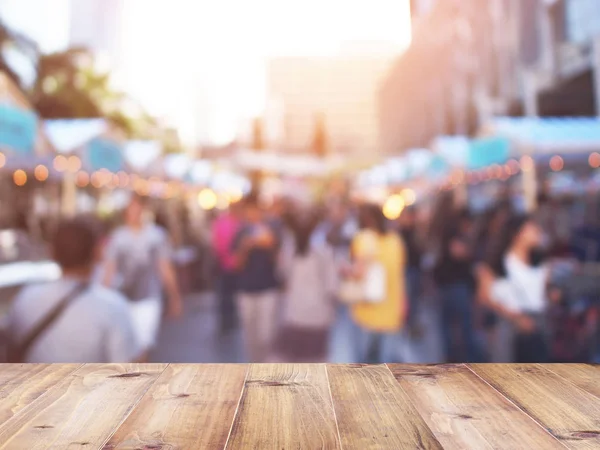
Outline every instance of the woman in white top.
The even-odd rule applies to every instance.
[[[511,332],[500,342],[508,351],[505,358],[519,362],[546,362],[549,357],[548,353],[546,317],[548,306],[547,288],[549,275],[548,266],[544,263],[543,234],[538,224],[528,216],[517,216],[509,220],[504,230],[503,243],[497,254],[488,264],[492,273],[497,274],[497,278],[488,284],[490,305],[509,326]]]
[[[335,318],[335,305],[333,297],[337,283],[336,266],[332,248],[325,243],[321,245],[311,245],[312,237],[317,221],[309,214],[296,216],[291,223],[291,238],[281,254],[280,267],[284,284],[284,301],[281,333],[278,340],[277,359],[286,362],[318,362],[327,360],[328,352],[329,332]]]

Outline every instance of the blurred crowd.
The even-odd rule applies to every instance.
[[[435,204],[407,206],[396,221],[387,219],[379,205],[338,201],[322,205],[279,200],[266,206],[259,197],[252,194],[212,217],[206,224],[204,256],[215,264],[209,277],[217,302],[220,334],[225,336],[240,329],[246,360],[253,362],[324,362],[330,360],[332,329],[341,321],[346,321],[344,341],[351,363],[418,362],[411,343],[435,331],[422,322],[423,314],[434,310],[446,362],[511,362],[594,361],[598,356],[598,318],[600,291],[598,272],[600,241],[600,202],[587,198],[585,202],[540,196],[535,212],[523,215],[508,195],[500,197],[484,211],[473,212],[451,191],[438,194]],[[17,362],[106,362],[147,361],[158,339],[163,317],[178,320],[185,312],[179,272],[174,263],[174,247],[166,224],[154,218],[146,198],[133,196],[119,225],[108,224],[91,217],[77,217],[58,224],[50,240],[53,259],[61,266],[62,276],[58,280],[26,286],[16,297],[5,320],[4,344],[6,360]],[[192,270],[191,278],[202,276]]]

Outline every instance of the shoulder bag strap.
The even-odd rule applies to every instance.
[[[62,299],[49,314],[40,321],[23,341],[16,348],[11,359],[16,360],[10,362],[19,363],[24,362],[28,352],[37,339],[56,321],[69,305],[74,300],[87,289],[88,285],[87,283],[80,283]]]

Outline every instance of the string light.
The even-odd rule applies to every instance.
[[[43,182],[47,180],[49,176],[49,172],[47,168],[43,165],[38,165],[34,170],[34,175],[37,180],[41,182]]]
[[[89,185],[90,181],[90,177],[88,173],[83,171],[81,171],[77,173],[76,180],[76,184],[78,187],[83,188]]]
[[[600,168],[600,153],[596,152],[589,155],[589,165],[593,168]],[[1,163],[0,165],[1,167]]]
[[[67,170],[68,166],[68,162],[67,158],[63,155],[59,155],[55,157],[54,162],[54,168],[59,172],[63,172]]]
[[[97,171],[92,174],[91,179],[91,183],[93,187],[98,189],[102,188],[104,184],[102,174]]]
[[[119,185],[121,188],[125,188],[128,186],[130,177],[125,172],[121,171],[117,174],[119,181]]]
[[[511,175],[515,175],[519,172],[520,168],[519,162],[517,160],[513,159],[512,158],[509,162],[508,160],[507,166],[509,170],[509,174]]]
[[[414,190],[410,189],[404,189],[401,193],[403,199],[406,206],[410,206],[416,203],[416,194]]]
[[[215,192],[210,189],[204,189],[199,192],[197,199],[200,207],[205,210],[210,210],[214,209],[217,205],[218,200]]]
[[[496,164],[491,167],[491,169],[492,177],[497,179],[501,178],[503,174],[503,170],[501,166],[497,164]]]
[[[13,175],[13,179],[15,184],[20,187],[25,185],[27,182],[27,175],[25,171],[20,169],[15,171]]]
[[[558,156],[553,156],[550,161],[550,168],[555,172],[561,171],[564,167],[564,162],[562,157]]]
[[[389,220],[395,220],[399,218],[401,214],[405,207],[405,201],[402,195],[395,194],[389,197],[386,201],[383,207],[383,213],[385,217]]]
[[[72,173],[75,173],[81,169],[82,165],[81,159],[77,156],[73,155],[68,158],[67,163],[67,170]]]

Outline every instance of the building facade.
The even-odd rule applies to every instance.
[[[398,154],[410,148],[428,146],[437,135],[475,135],[490,116],[501,115],[558,116],[586,116],[598,114],[600,102],[594,100],[594,93],[600,90],[600,59],[598,47],[600,11],[596,0],[436,0],[413,0],[414,35],[411,48],[396,61],[379,94],[380,126],[384,151],[388,154]]]
[[[391,54],[386,54],[366,56],[366,51],[363,55],[341,55],[337,57],[305,57],[272,59],[268,65],[267,76],[267,86],[269,102],[276,105],[279,116],[276,122],[280,130],[273,130],[274,135],[279,136],[280,141],[272,144],[285,148],[301,151],[311,147],[317,122],[323,124],[326,132],[330,152],[351,155],[373,155],[379,153],[379,136],[377,94],[384,76],[389,70],[394,58]]]

